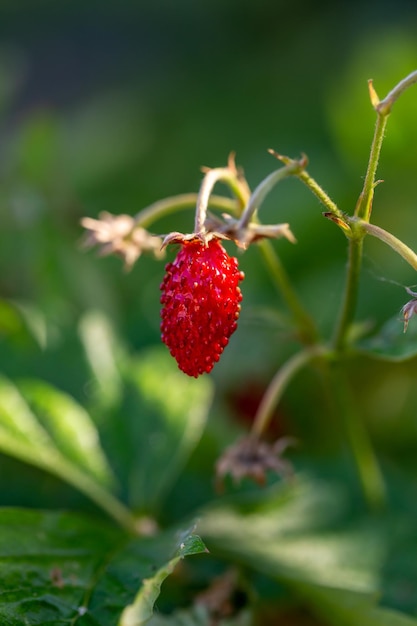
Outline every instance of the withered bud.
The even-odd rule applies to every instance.
[[[290,462],[282,458],[282,455],[287,448],[295,443],[294,439],[288,437],[284,437],[271,444],[262,441],[252,436],[247,436],[225,450],[223,454],[216,463],[216,475],[219,487],[221,488],[223,484],[223,479],[226,475],[230,475],[235,483],[239,483],[243,478],[247,477],[252,479],[260,485],[264,485],[266,481],[266,472],[270,470],[285,477],[291,476],[293,472]]]
[[[402,307],[401,312],[403,316],[404,329],[404,333],[407,331],[409,320],[417,311],[417,299],[412,299],[414,300],[411,300]]]
[[[104,212],[99,215],[99,219],[93,219],[88,217],[82,218],[81,224],[87,231],[83,244],[86,247],[92,247],[98,245],[102,256],[113,254],[120,256],[124,261],[126,269],[130,269],[143,252],[149,252],[153,253],[155,257],[160,258],[164,255],[161,249],[162,241],[160,237],[153,235],[143,228],[137,225],[134,218],[129,215],[114,215]]]
[[[240,248],[246,250],[250,244],[266,238],[273,239],[284,237],[291,242],[295,244],[296,240],[287,223],[272,225],[258,225],[252,222],[243,228],[239,228],[239,222],[227,214],[223,214],[223,220],[214,215],[209,215],[205,222],[204,229],[202,232],[196,232],[185,234],[175,231],[168,234],[163,238],[162,250],[169,244],[176,243],[182,243],[186,241],[200,240],[207,244],[212,238],[232,241]]]

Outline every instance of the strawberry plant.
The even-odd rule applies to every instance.
[[[404,285],[404,306],[381,325],[371,325],[358,317],[359,287],[368,235],[384,243],[416,271],[417,254],[394,234],[371,222],[380,154],[389,116],[397,100],[417,79],[414,71],[380,100],[370,80],[368,90],[377,121],[362,190],[351,212],[338,206],[311,175],[307,157],[291,158],[269,150],[281,164],[252,190],[233,154],[225,167],[205,168],[199,192],[161,199],[134,216],[103,213],[97,218],[83,217],[85,246],[99,246],[101,254],[121,256],[128,270],[137,264],[138,277],[143,256],[150,255],[159,268],[161,345],[134,351],[116,330],[110,316],[92,309],[83,313],[76,330],[75,359],[88,392],[82,400],[37,377],[0,379],[0,452],[31,468],[27,481],[47,476],[46,491],[67,484],[75,506],[45,510],[9,507],[0,509],[1,622],[7,624],[157,626],[232,626],[282,623],[339,626],[417,626],[417,551],[413,481],[405,494],[397,489],[404,477],[379,455],[356,399],[364,369],[378,372],[382,362],[395,370],[416,359],[417,347],[413,316],[417,309],[416,291]],[[304,241],[293,232],[285,206],[279,206],[277,224],[262,224],[263,202],[286,179],[297,179],[321,202],[324,217],[341,230],[349,253],[339,313],[325,333],[295,286],[278,252],[281,245],[302,248]],[[246,425],[226,409],[220,368],[230,353],[228,368],[239,371],[239,359],[253,360],[246,347],[250,329],[241,322],[246,308],[245,285],[254,280],[250,264],[240,269],[249,250],[263,261],[264,272],[279,295],[280,309],[270,314],[285,345]],[[334,436],[331,472],[291,426],[301,395],[305,406],[321,418],[320,445],[325,447]],[[3,301],[11,324],[27,339],[42,342],[42,327],[22,304]],[[195,210],[194,227],[183,233],[175,230],[178,211]],[[226,196],[213,193],[218,182],[229,190]],[[159,231],[160,219],[171,224],[169,233]],[[248,382],[239,380],[238,392],[251,390]],[[156,306],[150,315],[158,317],[156,292],[150,299]],[[250,374],[256,382],[255,358]]]

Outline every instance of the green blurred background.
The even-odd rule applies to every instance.
[[[156,2],[3,0],[0,7],[0,362],[1,372],[12,378],[31,377],[43,378],[88,405],[91,379],[80,340],[79,323],[86,311],[101,310],[131,353],[159,343],[159,286],[165,264],[143,257],[130,273],[124,273],[119,258],[100,258],[81,249],[81,216],[95,217],[102,211],[133,214],[157,199],[199,189],[202,166],[222,166],[233,149],[253,188],[278,164],[267,153],[268,147],[297,158],[304,151],[310,159],[309,170],[344,211],[353,211],[366,168],[375,117],[367,93],[367,78],[372,78],[381,97],[417,65],[417,8],[413,2],[298,2],[229,0]],[[275,190],[266,203],[261,217],[266,223],[289,222],[299,243],[274,242],[301,297],[325,336],[330,335],[342,292],[346,259],[346,239],[331,223],[323,219],[318,201],[296,180],[288,180]],[[239,258],[245,274],[244,303],[239,329],[213,373],[224,414],[248,413],[274,372],[294,346],[281,323],[282,304],[254,246]],[[395,106],[383,150],[379,176],[386,181],[376,191],[374,221],[416,247],[417,91],[410,90]],[[369,425],[382,452],[393,458],[408,451],[411,457],[417,443],[415,365],[362,365],[356,368]],[[402,286],[417,283],[412,270],[379,242],[367,241],[358,316],[374,327],[398,315],[406,299]],[[281,429],[300,436],[306,449],[323,446],[333,433],[322,413],[321,392],[313,375],[305,374],[284,403],[285,423]],[[76,494],[49,478],[1,457],[0,504],[36,505],[78,502]],[[156,232],[190,231],[194,220],[191,211],[155,224]],[[254,383],[242,401],[241,390]],[[22,472],[26,489],[20,489]]]

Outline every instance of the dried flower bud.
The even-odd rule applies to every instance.
[[[162,241],[160,237],[155,236],[136,224],[135,220],[132,216],[126,215],[120,215],[116,216],[106,212],[102,212],[99,216],[98,220],[86,217],[81,220],[81,224],[88,231],[84,240],[84,246],[89,247],[99,245],[101,255],[106,255],[115,254],[119,256],[124,260],[126,269],[130,269],[143,252],[152,252],[157,258],[161,258],[164,254],[161,250]]]
[[[291,445],[295,443],[293,439],[285,437],[278,439],[275,443],[271,444],[261,441],[254,437],[249,436],[240,440],[235,444],[226,449],[224,453],[217,462],[216,467],[216,473],[219,486],[222,487],[224,475],[230,474],[235,482],[239,483],[244,477],[249,477],[259,484],[264,485],[266,481],[266,471],[271,470],[280,475],[289,476],[293,473],[291,464],[286,460],[282,458],[283,452]]]
[[[408,302],[402,307],[401,312],[403,316],[404,328],[404,333],[407,331],[409,320],[413,315],[417,313],[417,299],[413,299]]]
[[[292,243],[297,242],[288,223],[272,225],[264,225],[254,222],[250,222],[246,225],[242,227],[240,221],[223,212],[221,218],[216,215],[209,214],[205,222],[205,226],[208,232],[214,234],[218,237],[232,240],[239,247],[246,250],[250,244],[263,239],[275,239],[283,237]]]

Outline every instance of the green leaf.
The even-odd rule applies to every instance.
[[[53,462],[65,461],[81,468],[100,483],[107,484],[113,482],[110,468],[101,449],[97,432],[87,413],[69,396],[40,381],[27,381],[21,384],[21,391],[4,377],[0,377],[0,448],[10,454],[14,454],[23,460],[47,468],[53,467]]]
[[[162,567],[150,578],[144,580],[141,588],[136,596],[134,603],[126,607],[122,614],[119,626],[141,626],[147,622],[152,616],[154,604],[160,593],[161,585],[168,575],[170,575],[179,561],[186,556],[203,552],[207,550],[199,537],[188,534],[181,538],[181,542],[178,548],[175,556]]]
[[[79,326],[79,333],[85,352],[88,363],[94,376],[99,388],[99,398],[100,404],[112,404],[120,398],[122,383],[118,362],[121,356],[121,360],[126,359],[120,340],[117,337],[107,317],[101,311],[90,311],[82,317]]]
[[[124,527],[134,530],[135,524],[130,512],[109,492],[109,485],[112,481],[112,475],[101,449],[97,433],[87,413],[71,398],[43,383],[34,382],[24,385],[26,395],[32,407],[16,386],[4,377],[0,377],[0,451],[47,471],[77,488],[105,510]]]
[[[202,377],[196,380],[188,377],[179,370],[175,361],[164,348],[156,348],[143,353],[130,363],[126,376],[127,384],[125,403],[121,412],[130,425],[130,442],[126,442],[126,446],[131,446],[130,474],[129,478],[131,505],[138,510],[154,511],[179,475],[191,453],[199,441],[205,426],[212,395],[212,386],[210,378]]]
[[[314,610],[335,626],[381,626],[385,624],[392,626],[417,626],[417,620],[395,611],[375,606],[377,599],[382,593],[382,569],[391,553],[396,551],[392,527],[385,518],[362,518],[348,524],[342,522],[346,505],[342,485],[331,485],[306,478],[290,486],[285,486],[271,491],[248,509],[232,503],[214,505],[202,513],[199,526],[211,551],[245,564],[287,584],[306,600]]]
[[[397,317],[391,319],[381,328],[377,334],[360,342],[358,346],[359,351],[373,358],[388,361],[399,362],[414,358],[417,354],[417,324],[415,324],[413,319],[411,320],[406,333],[404,333],[404,326],[400,319]]]
[[[124,533],[100,520],[74,514],[31,511],[16,509],[0,509],[0,577],[2,581],[0,599],[0,623],[10,626],[21,626],[25,624],[48,626],[75,624],[79,626],[90,626],[116,624],[126,606],[133,602],[135,607],[135,596],[140,597],[147,584],[143,585],[143,580],[152,580],[163,570],[173,571],[173,563],[193,552],[185,551],[178,556],[179,541],[177,533],[173,531],[151,538],[130,538]],[[149,606],[149,616],[159,589],[153,588],[153,599]],[[191,539],[192,535],[188,534],[186,540]]]
[[[19,389],[38,422],[49,435],[54,444],[65,458],[72,462],[92,476],[100,483],[104,485],[112,484],[113,480],[112,472],[101,448],[98,433],[87,412],[73,398],[42,381],[32,380],[19,383]]]

